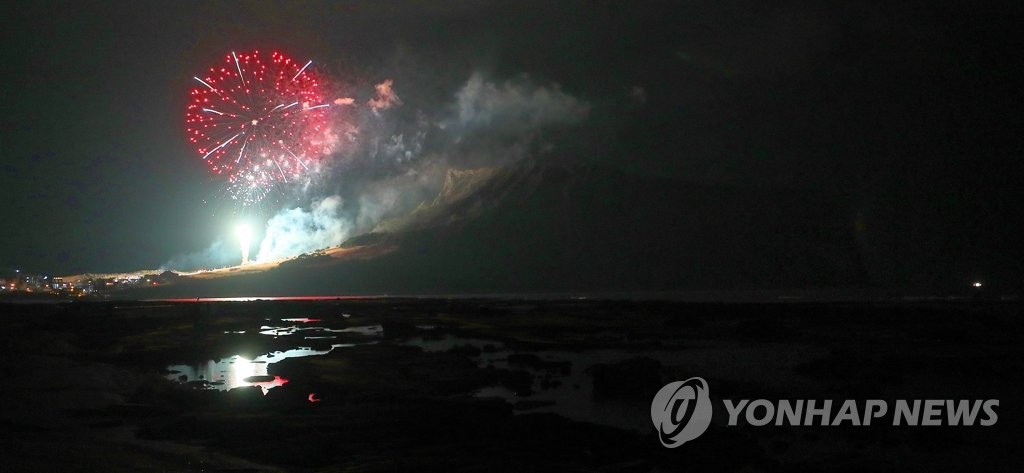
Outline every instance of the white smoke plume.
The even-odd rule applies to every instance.
[[[384,219],[401,215],[434,198],[448,169],[455,163],[471,163],[475,166],[499,166],[508,164],[529,154],[534,135],[546,128],[577,123],[585,119],[591,109],[588,104],[562,91],[557,85],[537,86],[524,77],[499,83],[487,80],[479,73],[475,73],[454,93],[454,102],[433,119],[418,111],[414,120],[402,125],[398,120],[389,120],[377,112],[402,105],[390,79],[375,86],[376,96],[367,103],[375,115],[375,127],[362,127],[367,134],[362,153],[372,165],[368,176],[342,178],[345,198],[334,195],[313,203],[310,209],[293,208],[282,211],[270,219],[258,256],[259,261],[275,260],[341,244],[346,238],[371,230]]]
[[[463,87],[456,94],[455,115],[442,122],[444,126],[458,132],[484,131],[490,133],[527,133],[550,125],[577,123],[586,117],[590,109],[589,105],[563,92],[557,84],[546,87],[535,87],[524,78],[507,81],[502,84],[486,81],[480,73],[474,73]]]
[[[239,264],[240,260],[239,244],[234,240],[226,241],[222,239],[218,239],[202,251],[176,256],[162,265],[160,269],[167,269],[187,271],[231,266]]]
[[[331,196],[313,203],[309,210],[297,207],[280,212],[268,221],[266,231],[257,256],[257,261],[270,261],[339,245],[349,236],[352,228],[348,220],[341,215],[342,199],[338,196]]]

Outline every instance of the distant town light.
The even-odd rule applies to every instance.
[[[983,285],[983,283],[979,281],[976,281],[971,285],[975,288],[981,288]]]

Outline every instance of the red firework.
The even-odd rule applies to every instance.
[[[299,63],[278,52],[273,52],[267,57],[259,51],[228,54],[222,66],[210,68],[205,77],[194,77],[198,85],[190,91],[190,101],[186,113],[187,137],[213,172],[226,177],[230,194],[244,204],[258,203],[275,185],[297,179],[310,170],[316,160],[331,152],[334,145],[327,115],[329,104],[325,102],[320,78],[310,68],[311,62]]]

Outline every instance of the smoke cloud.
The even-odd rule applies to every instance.
[[[480,73],[474,73],[463,87],[456,94],[455,115],[442,122],[445,127],[461,133],[474,132],[525,134],[551,125],[576,123],[587,117],[590,106],[563,92],[557,84],[549,87],[533,87],[526,78],[508,81],[500,85],[485,80]]]
[[[205,249],[201,251],[177,256],[162,265],[160,269],[170,269],[188,271],[231,266],[236,265],[241,261],[239,245],[237,240],[226,241],[222,239],[218,239]]]
[[[341,214],[342,200],[339,196],[331,196],[313,203],[309,210],[296,207],[282,211],[268,221],[266,231],[257,256],[257,261],[266,261],[284,258],[338,245],[350,235],[351,226]]]

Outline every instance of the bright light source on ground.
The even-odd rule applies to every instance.
[[[249,263],[249,250],[251,245],[252,233],[250,228],[247,224],[241,223],[236,228],[236,233],[239,239],[242,259],[241,260],[242,265]]]
[[[981,288],[983,285],[983,283],[979,281],[976,281],[971,285],[975,288]]]

